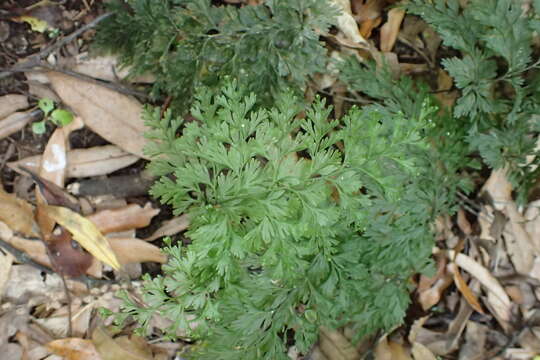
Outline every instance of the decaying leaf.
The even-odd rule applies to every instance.
[[[350,343],[342,334],[335,330],[331,330],[323,327],[321,327],[320,332],[321,333],[319,346],[327,358],[334,360],[359,360],[360,356],[355,349]]]
[[[67,149],[67,136],[64,134],[65,130],[57,127],[49,139],[43,154],[39,174],[42,178],[51,182],[62,188],[64,187],[67,159],[66,153]]]
[[[130,71],[130,67],[119,67],[117,58],[111,55],[92,57],[87,53],[83,53],[71,58],[63,59],[62,63],[69,68],[77,72],[99,79],[107,81],[117,81],[128,77]],[[138,83],[152,83],[155,81],[155,77],[150,75],[144,75],[129,79],[133,82]]]
[[[21,112],[16,112],[0,120],[0,139],[7,137],[21,130],[30,122],[37,119],[41,116],[41,110],[33,110],[35,111]]]
[[[101,86],[73,78],[59,73],[51,72],[48,76],[54,89],[66,104],[82,117],[86,126],[110,142],[131,153],[143,158],[147,158],[142,150],[147,141],[143,134],[148,131],[140,116],[142,107],[138,102],[126,96]]]
[[[350,3],[348,0],[332,0],[341,10],[341,12],[337,19],[338,28],[342,31],[346,38],[348,40],[355,44],[367,45],[366,40],[362,36],[359,31],[356,21],[352,15]]]
[[[6,253],[4,254],[1,250],[0,253],[0,300],[1,302],[5,286],[9,278],[10,271],[13,263],[14,258],[10,253]]]
[[[67,162],[66,175],[68,178],[91,177],[95,176],[106,175],[115,171],[133,164],[140,158],[127,152],[114,145],[106,145],[82,149],[72,149],[67,152]],[[23,166],[27,169],[37,171],[40,165],[42,157],[41,155],[36,155],[12,162],[6,164],[16,172],[19,166]]]
[[[166,236],[171,236],[181,232],[185,230],[189,227],[189,218],[187,214],[183,214],[185,215],[178,216],[166,221],[150,236],[144,240],[148,241],[152,241],[158,238]]]
[[[476,296],[469,287],[461,275],[458,268],[452,263],[448,265],[448,266],[454,277],[454,282],[459,291],[460,291],[465,299],[474,310],[482,314],[485,314]]]
[[[72,233],[74,239],[83,247],[98,259],[109,265],[115,269],[119,269],[120,265],[115,255],[108,242],[92,222],[75,212],[65,207],[53,206],[47,205],[45,208],[49,216]]]

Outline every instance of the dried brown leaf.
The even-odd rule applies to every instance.
[[[99,354],[91,340],[86,340],[79,338],[66,338],[64,339],[58,339],[46,344],[47,349],[67,360],[104,360]]]
[[[35,111],[21,112],[16,112],[0,120],[0,139],[7,137],[17,132],[22,129],[31,121],[38,118],[41,110],[33,110]]]
[[[412,346],[411,350],[414,360],[437,360],[436,356],[425,346],[420,343],[416,342],[412,344]]]
[[[469,287],[465,281],[462,277],[459,270],[455,264],[452,263],[447,266],[453,274],[454,282],[456,286],[461,293],[472,308],[479,313],[484,314],[484,312],[476,296]]]
[[[322,351],[327,358],[334,360],[359,360],[360,356],[355,349],[351,344],[348,339],[339,332],[335,330],[331,330],[321,326],[320,332],[321,336],[320,335],[319,345]]]
[[[152,218],[158,214],[161,210],[152,208],[151,204],[148,203],[143,207],[137,204],[131,204],[124,207],[110,210],[103,210],[88,216],[87,218],[94,223],[99,230],[104,234],[115,232],[119,232],[132,229],[145,227],[149,225]]]
[[[92,130],[110,142],[131,153],[143,158],[148,158],[143,153],[143,148],[147,141],[144,137],[144,133],[148,130],[140,116],[142,108],[138,102],[126,96],[101,86],[70,77],[59,73],[51,72],[48,76],[55,90],[66,104],[82,117],[86,125]]]
[[[131,338],[123,337],[114,340],[109,333],[103,327],[97,327],[92,334],[92,341],[103,360],[116,360],[120,359],[125,360],[152,360],[152,354],[146,342],[142,339],[136,336],[132,336]]]
[[[0,184],[0,221],[6,224],[13,231],[32,237],[38,237],[37,225],[34,220],[33,210],[31,205],[25,201],[16,197],[14,194],[10,194],[4,191]]]
[[[183,231],[187,229],[190,223],[188,215],[184,213],[184,215],[179,216],[172,219],[164,222],[153,234],[144,240],[147,241],[152,241],[158,238],[165,236],[171,236]]]
[[[152,262],[165,263],[167,259],[166,255],[156,246],[142,240],[134,238],[109,238],[108,240],[120,264],[147,262]]]
[[[13,113],[19,110],[24,109],[28,107],[28,100],[26,96],[17,94],[9,94],[0,97],[0,119],[4,118]]]
[[[348,40],[355,44],[367,45],[366,40],[362,36],[359,31],[356,21],[352,15],[351,6],[349,0],[331,0],[340,10],[340,14],[337,19],[337,26],[345,36],[347,40]]]
[[[386,23],[381,27],[380,34],[380,47],[381,51],[386,52],[390,52],[394,46],[405,14],[405,10],[398,8],[392,8],[388,13],[388,19]]]

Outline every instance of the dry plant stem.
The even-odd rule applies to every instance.
[[[55,51],[59,49],[79,36],[86,31],[96,26],[100,22],[113,14],[111,13],[105,13],[94,19],[94,20],[78,29],[69,35],[42,50],[38,53],[29,57],[28,59],[18,64],[11,69],[0,72],[0,79],[4,78],[11,75],[12,73],[22,71],[19,69],[26,69],[25,71],[31,68],[36,66],[40,66],[43,59],[46,59],[48,55]]]

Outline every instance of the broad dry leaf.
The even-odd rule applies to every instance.
[[[83,53],[73,57],[67,58],[67,66],[76,72],[107,81],[117,81],[128,77],[131,68],[125,66],[121,67],[118,65],[118,61],[116,57],[111,55],[104,56],[90,57],[88,53]],[[139,83],[151,83],[155,82],[155,77],[150,75],[143,75],[128,79],[132,82]],[[75,63],[70,63],[73,59]]]
[[[359,360],[360,356],[354,347],[345,336],[343,336],[340,332],[323,327],[321,327],[320,330],[319,346],[327,358],[334,360]]]
[[[140,239],[132,238],[109,238],[108,240],[120,264],[124,265],[130,263],[152,262],[165,263],[167,259],[166,255],[158,247]]]
[[[152,360],[152,354],[147,344],[141,338],[134,336],[127,338],[123,337],[118,339],[113,339],[107,331],[101,327],[97,327],[92,334],[92,341],[103,360]]]
[[[27,108],[28,106],[28,100],[26,96],[17,94],[9,94],[0,97],[0,119],[4,118],[16,111]]]
[[[340,31],[341,30],[348,40],[356,44],[360,44],[367,45],[366,40],[362,36],[359,31],[356,21],[352,15],[351,7],[349,0],[331,0],[336,4],[340,10],[340,14],[337,19],[337,25]]]
[[[69,178],[90,177],[106,175],[125,167],[131,165],[137,161],[139,157],[126,152],[114,145],[107,145],[88,148],[69,150],[67,154],[67,172],[66,176]],[[30,170],[38,171],[39,165],[42,159],[42,155],[36,155],[12,162],[6,164],[16,172],[21,165]]]
[[[14,194],[10,194],[4,191],[2,186],[0,184],[0,221],[6,224],[9,228],[15,232],[20,233],[26,236],[36,237],[40,236],[37,230],[37,225],[34,220],[33,210],[31,205],[25,201],[16,197]]]
[[[189,218],[187,214],[183,214],[183,215],[175,217],[172,219],[166,221],[150,236],[144,240],[148,241],[152,241],[158,238],[165,236],[171,236],[181,232],[188,228],[190,223]]]
[[[97,351],[92,341],[79,338],[66,338],[64,339],[60,339],[49,342],[46,346],[52,353],[62,356],[66,360],[104,360]]]
[[[7,137],[21,130],[31,121],[38,118],[42,110],[33,110],[35,111],[21,112],[16,112],[0,120],[0,139]]]
[[[493,170],[490,176],[483,186],[482,191],[487,193],[491,197],[493,204],[497,210],[502,211],[508,204],[513,202],[512,197],[512,187],[511,183],[507,180],[507,171],[504,169],[496,169],[498,170]]]
[[[48,205],[45,208],[49,216],[72,233],[74,239],[84,248],[94,256],[103,262],[118,270],[120,265],[115,255],[108,242],[92,222],[68,208]]]
[[[450,270],[453,274],[455,284],[458,289],[472,308],[479,313],[484,314],[484,312],[476,296],[469,287],[465,281],[462,277],[459,270],[455,264],[452,263],[448,265]]]
[[[374,360],[412,360],[404,346],[402,344],[389,340],[385,334],[379,341],[374,351]]]
[[[151,204],[148,203],[143,207],[137,204],[131,204],[121,208],[100,211],[88,216],[87,219],[93,222],[100,231],[101,233],[105,234],[113,232],[119,232],[133,229],[147,227],[150,223],[152,218],[158,214],[160,210],[152,208]]]
[[[390,52],[394,46],[405,14],[405,10],[398,8],[392,8],[388,13],[388,19],[386,23],[381,27],[380,34],[380,47],[381,51],[386,52]]]
[[[101,86],[83,81],[60,73],[50,72],[48,76],[55,90],[66,104],[82,117],[86,125],[93,131],[110,142],[131,153],[143,158],[148,158],[143,152],[143,148],[146,143],[144,133],[148,130],[141,118],[142,106],[136,101],[124,95]]]

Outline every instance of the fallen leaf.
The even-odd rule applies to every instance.
[[[321,326],[320,331],[319,346],[327,358],[334,360],[356,360],[360,359],[360,356],[352,345],[347,338],[346,338],[339,332],[335,330],[331,330]]]
[[[18,198],[14,195],[4,191],[2,186],[0,184],[0,202],[3,206],[0,206],[0,222],[4,223],[12,230],[26,236],[35,237],[39,236],[37,225],[34,220],[34,216],[32,206],[24,200]]]
[[[67,338],[55,340],[46,344],[47,349],[67,360],[104,360],[97,351],[92,341],[78,338]]]
[[[62,188],[64,187],[67,162],[67,158],[66,154],[67,146],[66,136],[63,128],[56,128],[47,143],[46,147],[42,156],[39,174],[42,178],[51,182]]]
[[[405,14],[405,10],[398,8],[393,8],[387,14],[388,18],[387,22],[381,27],[380,34],[380,47],[381,51],[386,52],[390,52],[394,46]]]
[[[13,264],[14,257],[9,253],[5,253],[5,255],[1,250],[0,253],[0,302],[1,302],[4,291],[4,289],[9,278],[10,271]]]
[[[414,360],[437,360],[436,356],[425,346],[420,343],[414,342],[412,345],[411,351],[413,356]]]
[[[137,161],[139,157],[126,152],[114,145],[107,145],[81,149],[72,149],[67,152],[67,161],[66,176],[70,178],[91,177],[109,174],[120,169],[131,165]],[[12,162],[7,163],[8,167],[16,171],[19,166],[23,166],[31,170],[37,171],[42,158],[41,154]]]
[[[41,110],[32,110],[34,111],[22,112],[16,112],[0,120],[0,139],[7,137],[19,131],[25,127],[29,122],[39,118],[41,115]]]
[[[49,216],[72,233],[74,239],[85,249],[98,259],[118,270],[120,266],[116,257],[108,242],[92,222],[75,212],[65,207],[53,206],[47,205],[45,208]]]
[[[131,204],[121,208],[100,211],[88,216],[87,219],[93,222],[100,231],[101,233],[105,234],[113,232],[119,232],[132,229],[145,227],[149,225],[152,218],[159,213],[160,209],[154,209],[150,203],[147,203],[144,208],[137,204]]]
[[[412,358],[408,355],[407,351],[403,345],[399,343],[389,340],[385,334],[378,342],[375,348],[374,352],[374,356],[375,360],[412,360]]]
[[[4,118],[13,113],[19,110],[27,108],[29,106],[27,96],[16,94],[9,94],[0,97],[0,119]]]
[[[359,31],[356,21],[352,15],[351,7],[349,0],[332,0],[337,6],[340,10],[340,14],[337,19],[337,24],[338,28],[342,31],[346,38],[356,44],[360,44],[367,45],[366,40],[362,36]]]
[[[132,336],[131,338],[123,337],[114,340],[109,333],[103,327],[97,327],[92,334],[92,340],[98,353],[101,355],[103,360],[152,360],[152,354],[146,342],[138,336]]]
[[[451,262],[448,267],[454,278],[454,283],[465,299],[474,310],[482,314],[485,314],[476,296],[469,287],[465,281],[462,277],[456,265]]]
[[[103,56],[90,57],[88,53],[83,53],[73,57],[63,59],[66,66],[74,71],[99,79],[112,82],[127,78],[130,72],[130,68],[126,66],[119,66],[117,57],[111,55]],[[151,75],[143,75],[128,79],[132,82],[137,83],[151,83],[155,82],[155,77]]]
[[[160,249],[160,248],[145,241],[134,238],[108,238],[109,242],[120,264],[124,265],[130,263],[153,262],[164,263],[167,261],[167,257]]]
[[[185,215],[178,216],[164,222],[162,224],[152,235],[144,239],[146,241],[152,241],[158,238],[166,236],[171,236],[176,234],[187,229],[190,223],[188,215],[184,214]]]
[[[87,127],[105,139],[125,150],[142,158],[149,159],[143,152],[143,148],[147,141],[143,134],[148,130],[141,118],[142,106],[136,101],[124,95],[101,86],[80,80],[60,73],[50,72],[48,76],[54,89],[67,105],[82,117]]]

